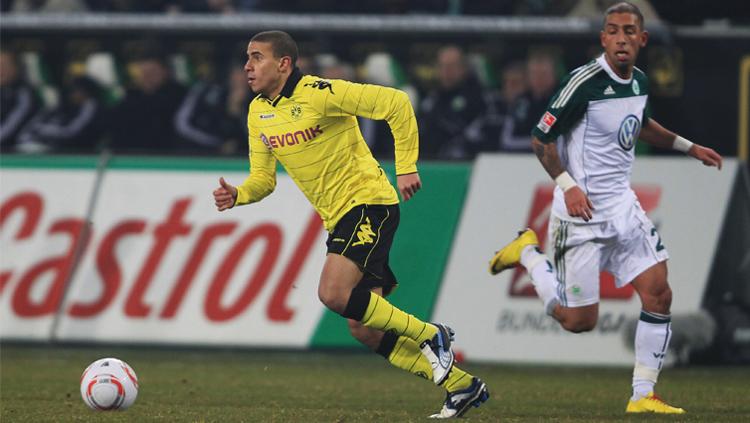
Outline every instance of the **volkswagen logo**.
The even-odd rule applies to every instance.
[[[631,114],[626,117],[621,123],[618,134],[618,140],[619,144],[624,150],[628,151],[632,149],[639,134],[641,125],[639,119],[635,115]]]

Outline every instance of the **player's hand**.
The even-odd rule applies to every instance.
[[[573,217],[579,217],[587,222],[592,218],[594,209],[590,200],[578,186],[574,186],[566,191],[564,194],[565,202],[568,214]]]
[[[401,175],[397,176],[397,183],[398,189],[404,201],[408,201],[422,186],[421,181],[419,176],[417,172],[409,174]]]
[[[702,162],[706,166],[716,166],[720,171],[722,166],[722,157],[712,149],[697,144],[693,144],[693,145],[687,153],[690,156]]]
[[[222,176],[219,180],[220,187],[214,190],[213,194],[216,206],[218,211],[223,211],[231,208],[234,206],[237,196],[237,188],[230,184],[225,181]]]

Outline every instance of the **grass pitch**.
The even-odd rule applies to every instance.
[[[444,396],[443,391],[428,382],[392,368],[379,355],[360,353],[177,350],[110,347],[33,347],[0,345],[0,422],[370,422],[410,422],[427,421],[426,416],[440,409]],[[662,373],[658,391],[671,402],[688,410],[684,416],[626,416],[623,411],[630,391],[631,369],[510,366],[466,364],[461,367],[483,378],[491,391],[491,399],[481,407],[468,412],[463,420],[481,422],[522,422],[531,421],[590,422],[615,421],[692,421],[715,422],[746,421],[750,415],[750,367],[724,367],[669,369]],[[126,361],[137,371],[140,383],[139,397],[132,408],[124,412],[93,412],[81,401],[78,384],[81,372],[93,360],[112,355]]]

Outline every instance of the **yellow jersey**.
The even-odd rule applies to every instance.
[[[399,203],[396,191],[373,156],[360,132],[356,116],[387,121],[394,136],[396,175],[415,173],[418,154],[418,129],[413,107],[404,91],[382,86],[354,83],[342,80],[327,80],[315,76],[303,75],[295,68],[278,96],[271,99],[259,94],[250,104],[248,115],[250,174],[238,189],[235,205],[242,205],[260,201],[274,190],[276,183],[276,164],[278,160],[321,217],[327,230],[331,231],[342,216],[354,207],[363,204],[390,205]]]

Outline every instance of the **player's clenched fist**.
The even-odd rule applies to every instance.
[[[218,211],[222,211],[233,207],[235,203],[237,196],[237,188],[234,186],[226,182],[222,176],[219,180],[220,187],[214,190],[213,194],[216,206]]]

